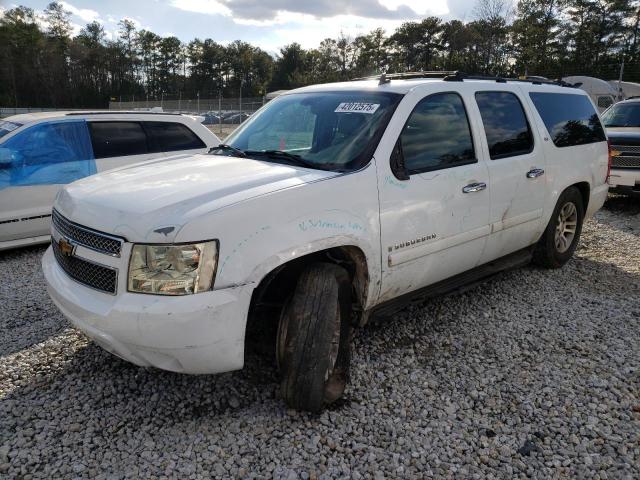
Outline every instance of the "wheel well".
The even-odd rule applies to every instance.
[[[571,186],[575,186],[580,192],[583,202],[583,208],[586,213],[587,209],[590,197],[590,187],[588,183],[586,182],[580,182],[573,185]]]
[[[285,302],[296,286],[297,280],[304,268],[312,263],[321,262],[338,264],[347,270],[352,282],[353,300],[353,309],[355,314],[361,312],[366,300],[366,296],[369,280],[368,269],[365,255],[359,247],[351,246],[340,246],[312,253],[292,260],[276,268],[263,278],[253,293],[249,310],[246,333],[246,345],[253,347],[263,352],[271,353],[274,346],[276,333],[281,310]]]

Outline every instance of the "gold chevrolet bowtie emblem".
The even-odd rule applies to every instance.
[[[613,148],[610,153],[612,157],[620,156],[621,154],[621,152],[617,150],[613,150]]]
[[[65,256],[72,256],[74,247],[73,246],[70,242],[63,238],[59,238],[58,245],[60,253]]]

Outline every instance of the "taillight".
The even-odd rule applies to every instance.
[[[608,146],[608,159],[607,174],[605,180],[606,183],[609,183],[610,176],[612,163],[612,149],[611,140],[609,139],[607,140]]]

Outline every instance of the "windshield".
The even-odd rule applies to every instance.
[[[270,102],[227,139],[227,148],[214,150],[218,154],[234,154],[229,146],[242,151],[246,156],[271,161],[296,164],[312,168],[344,171],[358,168],[369,161],[386,126],[402,96],[396,93],[360,91],[345,91],[339,92],[304,93],[284,95]]]
[[[16,129],[23,125],[22,124],[14,122],[0,120],[0,138],[4,137],[6,135]]]
[[[640,102],[634,102],[630,103],[621,103],[613,106],[603,113],[602,118],[605,127],[640,127]]]

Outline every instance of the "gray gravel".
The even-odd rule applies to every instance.
[[[371,325],[360,332],[355,340],[352,383],[345,399],[318,417],[287,410],[278,399],[274,366],[252,355],[244,371],[214,376],[186,376],[138,368],[108,354],[69,327],[47,298],[38,264],[43,247],[1,254],[0,316],[0,477],[120,478],[145,476],[191,478],[422,478],[429,476],[452,478],[640,478],[640,203],[613,196],[604,210],[585,226],[583,241],[576,258],[560,271],[545,271],[530,267],[503,274],[466,294],[439,299],[404,310],[386,324]]]

